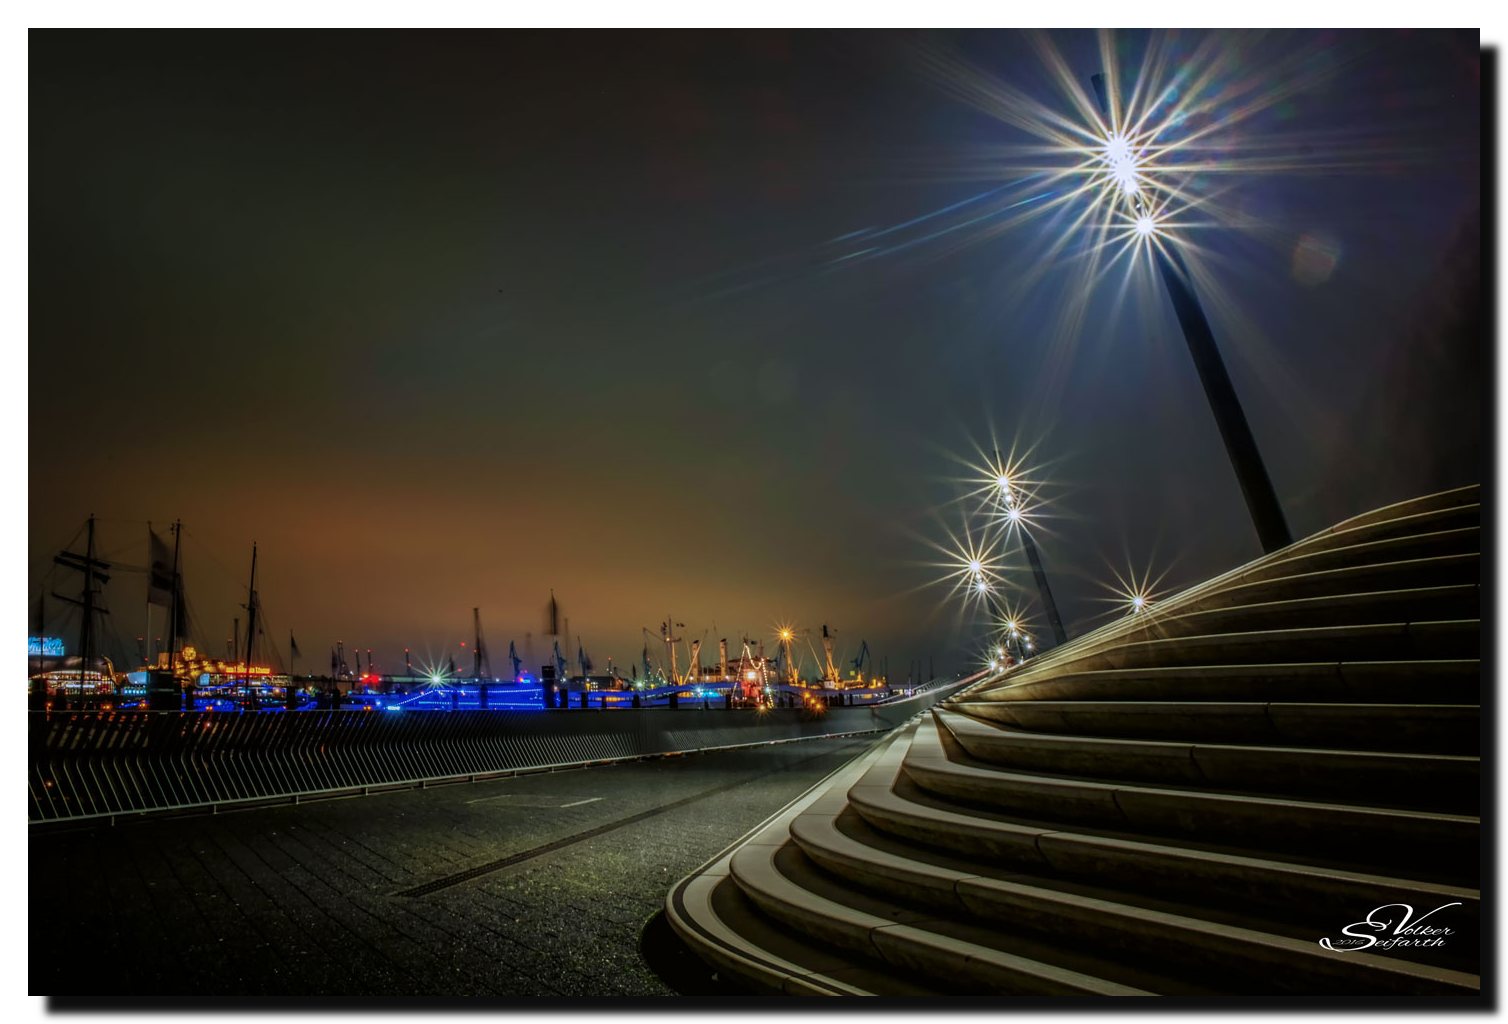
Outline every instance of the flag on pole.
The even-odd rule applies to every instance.
[[[301,653],[295,639],[294,634],[290,630],[290,651],[291,657],[295,658],[299,657]]]
[[[173,598],[173,577],[171,565],[171,555],[167,545],[156,532],[149,527],[149,546],[148,603],[170,608]]]

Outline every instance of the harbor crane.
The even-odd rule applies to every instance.
[[[794,686],[797,682],[797,666],[792,647],[795,636],[795,630],[790,627],[780,627],[778,637],[783,651],[785,662],[784,668],[787,683]]]
[[[867,643],[867,640],[861,640],[861,647],[858,655],[852,661],[853,668],[862,681],[864,665],[866,661],[870,661],[872,666],[872,661]]]
[[[833,659],[833,634],[827,625],[823,623],[822,630],[822,639],[825,660],[823,681],[828,684],[835,685],[840,682],[840,677]]]

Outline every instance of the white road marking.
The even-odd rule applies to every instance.
[[[601,797],[594,797],[560,805],[561,808],[567,808],[591,803],[604,799]]]

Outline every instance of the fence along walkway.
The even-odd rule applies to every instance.
[[[210,810],[220,806],[289,800],[488,777],[526,771],[736,746],[891,730],[927,708],[960,683],[883,706],[752,711],[642,709],[634,710],[398,712],[326,711],[243,713],[123,712],[29,713],[29,817],[32,822],[105,818],[143,812]]]

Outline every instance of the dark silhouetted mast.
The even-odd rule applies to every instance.
[[[245,648],[244,679],[247,700],[250,701],[250,671],[257,626],[257,616],[258,600],[256,586],[257,544],[253,542],[249,591],[249,599],[246,606],[248,613],[248,627]]]
[[[105,570],[110,570],[110,564],[95,558],[95,518],[92,513],[87,522],[86,551],[84,555],[65,551],[55,556],[54,563],[83,574],[83,590],[80,599],[76,600],[55,594],[61,600],[79,606],[82,610],[82,622],[80,634],[80,650],[79,693],[83,692],[84,680],[94,647],[94,618],[97,613],[103,613],[102,609],[97,609],[95,601],[95,582],[106,583],[110,579]]]
[[[181,603],[183,599],[180,572],[181,526],[181,520],[175,520],[172,529],[174,536],[174,546],[169,636],[169,676],[176,681],[176,662],[177,642],[179,638],[179,625],[183,613]]]
[[[479,608],[473,608],[474,620],[474,669],[473,678],[478,679],[483,679],[483,667],[486,662],[485,649],[480,625]],[[490,664],[488,668],[490,677]]]

